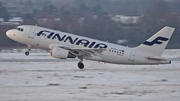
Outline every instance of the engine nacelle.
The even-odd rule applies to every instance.
[[[55,46],[55,48],[54,46],[50,52],[51,56],[59,59],[64,59],[71,58],[75,58],[75,56],[71,54],[69,50],[68,50],[58,47]]]

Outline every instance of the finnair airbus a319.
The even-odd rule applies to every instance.
[[[165,64],[169,64],[172,62],[162,57],[161,56],[173,33],[175,29],[171,27],[165,27],[158,32],[139,46],[132,48],[126,47],[119,45],[114,44],[89,38],[76,35],[46,28],[41,27],[37,26],[25,25],[21,25],[23,26],[19,26],[15,29],[7,30],[6,34],[9,38],[20,43],[27,45],[28,49],[25,53],[28,57],[31,47],[36,47],[44,49],[49,49],[50,51],[51,56],[59,59],[76,58],[76,57],[80,59],[80,62],[78,63],[78,67],[83,70],[84,66],[83,61],[84,59],[96,61],[108,63],[120,64],[135,65],[150,65]]]

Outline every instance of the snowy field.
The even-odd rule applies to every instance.
[[[84,61],[85,66],[85,70],[79,70],[77,66],[78,60],[58,60],[51,57],[47,51],[37,50],[33,50],[29,57],[24,55],[24,50],[1,50],[0,53],[0,101],[180,101],[180,50],[166,50],[163,55],[165,57],[173,60],[171,65],[138,66],[118,65],[101,63],[89,61]]]

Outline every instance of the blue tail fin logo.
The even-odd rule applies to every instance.
[[[163,43],[163,42],[160,41],[164,41],[164,42],[169,40],[169,38],[162,37],[158,37],[151,42],[146,41],[142,44],[146,45],[151,46],[155,44],[158,44],[159,45]]]

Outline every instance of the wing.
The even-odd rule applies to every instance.
[[[102,55],[102,52],[105,51],[106,51],[106,49],[100,48],[96,49],[92,48],[72,48],[60,45],[51,44],[50,46],[49,44],[49,46],[51,50],[54,46],[62,48],[70,51],[70,52],[78,57],[80,56],[87,57],[91,57],[95,56]]]
[[[101,48],[97,49],[83,48],[72,48],[71,51],[73,52],[74,50],[75,53],[78,52],[78,55],[81,56],[88,56],[89,57],[93,55],[93,56],[97,56],[97,54],[103,55],[102,54],[102,52],[106,50],[107,49],[103,49]]]

